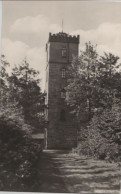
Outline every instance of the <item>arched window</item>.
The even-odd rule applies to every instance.
[[[65,122],[63,121],[67,121],[66,120],[65,110],[63,108],[60,112],[60,121]]]
[[[64,78],[66,77],[66,70],[64,69],[62,69],[61,73],[61,77]]]

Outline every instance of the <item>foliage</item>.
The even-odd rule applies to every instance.
[[[98,124],[99,125],[95,125],[97,126],[95,127],[99,129],[102,136],[107,139],[111,142],[112,142],[116,143],[120,145],[121,143],[121,138],[120,140],[121,136],[121,103],[113,103],[112,107],[111,108],[111,109],[108,108],[104,110],[102,114],[96,118],[98,118],[97,122]]]
[[[110,111],[109,108],[106,109],[102,112],[98,114],[96,113],[93,117],[88,126],[80,130],[80,142],[76,150],[79,154],[82,154],[93,157],[93,158],[104,159],[110,161],[120,161],[121,159],[120,151],[121,139],[121,108],[120,104],[114,103]]]
[[[1,149],[0,156],[0,172],[1,170],[0,179],[0,190],[17,191],[26,191],[26,189],[28,189],[30,185],[28,184],[34,183],[33,177],[36,172],[35,167],[37,161],[41,151],[42,147],[42,146],[36,143],[34,143],[30,137],[30,131],[29,133],[25,132],[27,131],[21,130],[21,125],[17,122],[16,124],[12,119],[8,119],[1,116],[0,121],[0,145]]]
[[[12,75],[7,74],[7,68],[10,64],[7,61],[4,55],[2,55],[1,58],[0,84],[0,92],[1,96],[0,103],[0,149],[1,147],[0,156],[0,190],[7,191],[28,191],[30,186],[35,184],[34,177],[37,172],[36,164],[37,164],[40,153],[42,150],[42,145],[37,143],[32,140],[31,135],[34,130],[35,133],[35,128],[39,128],[39,132],[41,130],[44,124],[44,118],[41,112],[44,107],[44,95],[41,91],[39,84],[39,80],[35,77],[39,74],[35,70],[30,68],[28,63],[25,60],[21,66],[15,67],[12,71]]]
[[[7,61],[4,55],[1,55],[1,63],[0,72],[0,76],[1,84],[4,85],[5,85],[6,82],[8,77],[8,73],[6,72],[6,68],[10,65]]]
[[[9,94],[8,79],[8,74],[6,70],[6,69],[9,65],[9,64],[6,59],[4,55],[1,56],[1,60],[0,75],[0,97],[1,101],[0,104],[1,106],[6,104]]]
[[[4,67],[6,63],[4,59],[2,67],[3,71],[3,76],[7,83],[1,91],[2,98],[5,98],[4,101],[2,99],[1,107],[3,104],[3,108],[10,106],[10,108],[17,109],[21,109],[23,115],[26,123],[27,121],[29,125],[30,124],[35,127],[35,130],[38,129],[42,132],[44,125],[44,117],[43,112],[45,107],[44,102],[45,94],[41,92],[41,90],[39,85],[40,79],[39,81],[38,76],[39,72],[30,67],[26,60],[24,60],[22,64],[13,68],[12,73],[12,75],[10,75],[6,74],[6,68]]]
[[[67,95],[66,99],[68,104],[73,108],[73,112],[77,116],[80,127],[79,135],[80,134],[79,139],[80,143],[77,150],[81,150],[82,154],[89,155],[99,158],[103,158],[103,159],[107,157],[114,160],[114,155],[117,159],[120,154],[119,148],[121,143],[120,139],[121,135],[121,111],[120,107],[121,103],[121,77],[120,66],[121,66],[118,62],[119,57],[116,56],[110,53],[104,53],[104,56],[99,56],[96,50],[96,47],[90,43],[86,43],[85,51],[82,51],[79,57],[74,59],[71,66],[68,70],[69,73],[67,91]]]
[[[93,99],[96,94],[96,91],[98,87],[96,87],[97,81],[96,72],[98,61],[98,55],[96,49],[96,45],[95,47],[89,42],[86,46],[85,51],[82,51],[79,57],[80,58],[75,58],[70,67],[68,71],[69,71],[69,77],[67,91],[67,102],[73,107],[75,112],[76,112],[76,114],[79,118],[83,115],[81,114],[82,112],[87,115],[85,116],[90,120],[92,114],[93,108],[93,103],[94,103]]]

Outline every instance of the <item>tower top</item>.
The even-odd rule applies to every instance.
[[[79,35],[75,36],[73,36],[63,32],[58,32],[60,33],[54,34],[49,33],[49,40],[47,41],[52,42],[57,42],[72,43],[79,43]]]

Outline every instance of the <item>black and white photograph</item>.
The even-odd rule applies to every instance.
[[[0,193],[6,192],[43,193],[69,193],[92,194],[121,194],[121,105],[121,1],[92,1],[94,0],[79,1],[61,0],[63,1],[31,0],[4,0],[0,2],[0,20],[1,24],[0,39],[0,127]]]

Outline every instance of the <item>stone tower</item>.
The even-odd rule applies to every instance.
[[[73,56],[78,56],[79,38],[79,36],[71,36],[65,33],[61,32],[57,34],[49,34],[49,39],[46,45],[47,58],[46,75],[46,93],[47,91],[46,103],[48,106],[48,108],[46,112],[46,117],[48,121],[48,124],[46,130],[45,128],[46,142],[46,148],[49,149],[71,149],[71,148],[76,146],[77,142],[77,125],[74,119],[70,113],[67,105],[65,101],[65,97],[66,93],[65,88],[67,84],[67,68],[70,64],[72,62]]]

